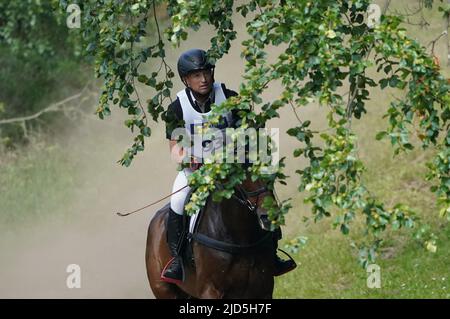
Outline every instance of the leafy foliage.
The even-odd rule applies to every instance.
[[[0,104],[5,105],[0,111],[0,117],[9,119],[19,116],[26,116],[34,114],[62,95],[67,96],[65,90],[69,91],[80,88],[85,85],[86,77],[81,67],[86,65],[81,54],[80,33],[67,28],[65,22],[66,13],[60,10],[59,2],[54,0],[26,0],[22,1],[0,1]],[[14,123],[1,125],[0,140],[2,144],[12,147],[19,142],[26,142],[23,126]],[[34,121],[28,125],[28,129],[38,126],[45,129],[58,123],[58,115],[54,113],[43,121]]]
[[[247,60],[245,81],[240,88],[240,97],[218,108],[239,108],[244,119],[243,125],[259,127],[278,115],[278,108],[291,104],[295,107],[306,105],[315,100],[329,107],[328,123],[334,134],[313,132],[306,121],[297,127],[288,130],[288,134],[298,139],[304,146],[294,151],[294,155],[307,157],[310,165],[296,172],[300,175],[299,191],[308,191],[311,195],[304,200],[311,203],[315,220],[331,215],[331,206],[337,207],[339,212],[334,221],[344,234],[349,233],[349,225],[358,211],[366,215],[367,232],[375,237],[371,247],[361,247],[363,264],[373,260],[375,248],[379,245],[380,232],[390,225],[396,228],[413,226],[415,218],[412,210],[399,202],[390,209],[371,195],[361,182],[364,165],[358,158],[355,149],[356,136],[351,131],[352,118],[360,119],[365,110],[365,103],[370,97],[369,87],[406,89],[406,97],[392,104],[388,111],[390,127],[388,132],[379,133],[378,138],[389,136],[397,154],[415,147],[409,142],[408,126],[413,124],[414,113],[422,115],[419,127],[424,148],[437,142],[440,131],[447,129],[445,114],[448,110],[448,85],[434,61],[417,42],[407,37],[398,17],[383,16],[380,25],[371,30],[363,20],[370,1],[339,2],[321,1],[302,3],[285,1],[282,7],[271,1],[253,1],[237,9],[245,16],[248,12],[259,11],[246,27],[251,39],[244,41],[243,57]],[[263,113],[255,114],[255,105],[263,103],[259,96],[271,81],[281,80],[285,89],[280,99],[262,106]],[[275,64],[267,65],[266,58],[268,45],[287,45]],[[367,68],[376,66],[378,71],[383,70],[385,77],[377,81],[367,76]],[[204,172],[198,172],[194,184],[201,184],[203,173],[210,177],[211,169],[204,168]],[[288,210],[282,205],[273,221],[278,222],[284,220],[281,216]],[[343,95],[338,90],[343,87],[349,85],[348,99],[344,102]],[[313,142],[316,135],[325,142],[324,148]],[[375,51],[375,64],[369,58],[371,51]],[[258,170],[253,166],[254,173],[258,174]],[[183,20],[188,27],[189,20]],[[193,210],[197,210],[200,203]]]
[[[214,108],[212,122],[217,121],[220,114],[232,109],[237,110],[242,118],[242,129],[264,127],[268,121],[279,116],[278,110],[284,107],[304,107],[316,101],[327,108],[329,130],[321,132],[311,130],[309,121],[300,122],[298,126],[289,129],[288,134],[297,139],[299,144],[293,155],[306,157],[308,165],[297,172],[300,178],[299,191],[309,192],[305,201],[311,204],[315,221],[334,215],[335,226],[344,234],[349,234],[351,223],[357,214],[365,215],[368,243],[359,246],[362,265],[373,261],[383,231],[389,226],[394,228],[413,227],[416,220],[413,210],[400,202],[388,207],[372,195],[362,182],[365,165],[358,157],[356,145],[357,137],[352,130],[352,119],[363,120],[371,88],[397,89],[405,95],[391,104],[386,115],[389,125],[387,131],[378,133],[377,139],[389,138],[396,154],[416,148],[410,140],[412,132],[417,132],[423,148],[435,146],[439,152],[431,164],[429,177],[438,183],[431,189],[438,193],[442,216],[450,211],[449,143],[448,122],[450,118],[448,84],[439,71],[439,66],[420,44],[408,37],[401,26],[402,18],[383,14],[379,24],[369,28],[365,16],[371,1],[365,0],[347,1],[249,0],[235,9],[248,20],[247,27],[248,39],[243,42],[242,58],[246,60],[244,80],[239,89],[239,95]],[[88,41],[87,52],[95,57],[96,74],[104,79],[104,86],[97,112],[101,119],[111,113],[110,103],[126,109],[132,117],[124,123],[130,128],[140,130],[133,143],[120,162],[128,167],[136,153],[144,149],[144,137],[149,135],[148,118],[135,89],[135,79],[157,90],[157,94],[148,101],[147,110],[155,122],[162,115],[164,102],[169,96],[174,74],[165,62],[165,46],[157,21],[156,10],[157,0],[120,1],[83,1],[83,36]],[[236,36],[231,18],[234,8],[234,1],[171,0],[166,3],[172,25],[164,33],[174,45],[188,38],[188,30],[200,28],[201,23],[208,23],[216,28],[216,35],[211,40],[210,59],[217,60],[226,54]],[[245,172],[240,164],[224,163],[208,163],[190,177],[190,183],[196,190],[187,208],[190,213],[198,211],[212,192],[216,199],[231,197],[234,186],[244,180]],[[258,161],[248,169],[253,179],[264,179],[271,187],[276,182],[285,182],[284,164],[282,160],[276,171],[270,175],[263,174],[266,164]],[[281,203],[266,202],[274,227],[282,225],[291,205],[288,200]],[[261,96],[271,82],[281,81],[283,89],[278,99],[264,103]],[[159,36],[153,45],[142,46],[142,39],[147,36],[148,14],[152,14]],[[149,76],[138,72],[139,65],[151,58],[160,59],[160,69]],[[281,46],[285,49],[272,64],[267,61],[268,50],[271,46]],[[368,71],[375,67],[380,78],[370,78]],[[216,181],[221,181],[223,188],[217,190]]]

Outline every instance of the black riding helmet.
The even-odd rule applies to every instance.
[[[179,75],[185,85],[183,77],[194,71],[210,69],[214,69],[214,64],[210,63],[207,58],[206,51],[199,49],[193,49],[183,52],[178,60],[177,66]]]

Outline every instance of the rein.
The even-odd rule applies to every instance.
[[[248,207],[251,212],[255,211],[257,205],[253,204],[249,199],[249,197],[259,196],[260,195],[268,191],[267,187],[263,187],[255,191],[249,191],[244,190],[241,186],[237,186],[239,191],[244,198],[239,197],[234,194],[232,195],[238,202],[247,207]],[[168,198],[184,189],[190,185],[187,185],[174,192],[162,198],[136,210],[132,211],[128,213],[123,213],[117,212],[116,215],[123,217],[128,216],[144,209],[152,206]],[[257,204],[258,198],[257,198],[256,202]]]
[[[123,213],[117,212],[116,214],[122,217],[130,215],[137,212],[154,205],[166,199],[179,192],[185,188],[189,186],[187,185],[170,194],[158,200],[147,205],[143,207],[128,213]]]
[[[249,253],[255,250],[255,248],[261,247],[269,241],[272,242],[272,233],[268,232],[258,240],[253,243],[244,245],[240,244],[235,244],[217,240],[215,239],[200,233],[188,234],[188,238],[189,238],[207,247],[232,254],[238,254]]]

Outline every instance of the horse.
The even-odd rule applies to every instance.
[[[178,285],[160,280],[162,270],[172,257],[170,253],[166,239],[166,221],[168,214],[168,205],[157,212],[150,222],[148,229],[145,258],[148,281],[155,297],[159,299],[183,299],[187,298],[206,299],[232,299],[236,298],[255,299],[272,299],[274,284],[273,232],[263,229],[260,216],[265,212],[261,207],[264,196],[274,196],[261,181],[252,182],[250,178],[246,178],[243,183],[235,188],[235,194],[229,199],[224,199],[220,202],[214,202],[210,196],[200,214],[196,230],[192,235],[191,250],[195,264],[184,261],[185,277],[183,283]]]

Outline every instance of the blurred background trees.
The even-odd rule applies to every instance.
[[[92,77],[92,72],[89,61],[83,56],[80,33],[66,27],[66,13],[61,10],[59,1],[51,0],[25,0],[23,1],[0,1],[0,120],[33,115],[50,104],[71,96],[81,90]],[[58,121],[64,118],[69,119],[61,112],[48,112],[32,121],[21,121],[0,125],[0,144],[9,148],[27,141],[26,134],[36,130],[55,133],[64,129],[71,121]]]

